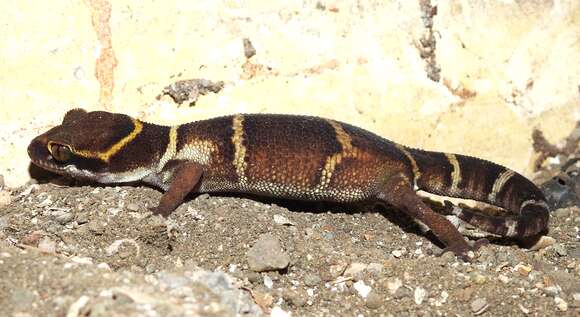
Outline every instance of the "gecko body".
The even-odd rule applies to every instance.
[[[125,115],[100,111],[92,112],[76,109],[68,112],[60,125],[35,138],[27,148],[33,164],[54,172],[105,183],[142,181],[160,187],[165,192],[154,212],[167,217],[190,192],[236,192],[281,198],[315,201],[352,202],[373,200],[393,206],[426,225],[448,249],[463,257],[482,243],[469,245],[453,224],[426,205],[416,193],[417,188],[438,195],[476,200],[500,207],[504,214],[495,216],[454,208],[457,218],[493,234],[521,239],[536,236],[547,230],[549,210],[543,195],[535,185],[520,174],[495,163],[464,155],[426,151],[405,147],[363,129],[341,122],[317,117],[267,114],[241,114],[210,119],[169,127],[144,122]]]

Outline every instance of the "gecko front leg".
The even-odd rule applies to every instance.
[[[203,169],[201,165],[197,163],[189,161],[182,161],[175,169],[172,176],[170,187],[163,195],[159,202],[158,206],[153,208],[152,209],[153,214],[160,215],[167,217],[182,203],[187,194],[193,190],[199,182],[203,173]]]

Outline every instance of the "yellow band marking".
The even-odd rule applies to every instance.
[[[352,144],[352,140],[349,134],[345,132],[341,124],[335,121],[331,120],[327,120],[334,129],[335,131],[336,137],[338,141],[341,145],[342,149],[344,152],[348,152],[352,150],[353,148]]]
[[[75,149],[74,153],[80,156],[91,158],[96,158],[101,160],[105,162],[109,162],[110,158],[123,148],[125,146],[137,137],[137,135],[141,132],[143,127],[143,123],[136,119],[132,119],[134,126],[133,131],[116,143],[106,150],[101,152],[94,152],[86,150],[76,151]]]
[[[244,138],[244,134],[243,123],[244,119],[243,115],[235,115],[233,118],[233,127],[234,133],[232,137],[232,142],[234,146],[235,150],[233,164],[236,170],[240,183],[243,184],[247,183],[247,176],[245,175],[245,171],[248,164],[245,161],[246,152],[246,148],[243,144]]]
[[[501,173],[497,179],[495,181],[493,185],[492,190],[488,197],[489,202],[494,203],[496,202],[497,195],[505,184],[515,173],[514,171],[507,169],[505,171]]]
[[[343,159],[351,157],[356,157],[359,152],[356,148],[352,146],[352,140],[350,136],[343,128],[341,124],[335,121],[331,120],[326,121],[334,128],[336,139],[341,145],[341,151],[332,155],[328,156],[326,160],[325,165],[321,173],[320,181],[316,188],[317,191],[321,191],[327,188],[329,184],[334,172],[336,168],[341,162]]]
[[[403,145],[397,144],[396,145],[397,149],[399,149],[407,158],[410,161],[413,175],[413,183],[414,187],[417,187],[417,180],[421,177],[421,173],[416,162],[414,158],[411,154]]]
[[[461,174],[460,167],[459,163],[455,154],[445,153],[446,156],[449,162],[452,166],[453,170],[451,174],[451,181],[452,179],[451,187],[450,189],[452,193],[454,193],[458,192],[458,186],[461,180]]]
[[[157,170],[160,171],[162,170],[166,163],[174,157],[176,153],[177,141],[177,132],[178,126],[172,126],[170,129],[169,134],[169,138],[167,147],[162,157],[161,158],[157,167]]]

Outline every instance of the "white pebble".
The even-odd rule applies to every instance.
[[[288,225],[292,226],[295,224],[292,222],[287,218],[281,215],[277,214],[276,213],[273,217],[275,223],[281,225]]]
[[[45,237],[39,241],[38,248],[41,251],[47,253],[55,253],[56,251],[56,242],[52,240],[49,237]]]
[[[366,298],[372,289],[369,285],[368,287],[362,280],[353,284],[354,289],[355,289],[362,298]]]
[[[69,307],[69,309],[66,315],[66,317],[76,317],[81,315],[81,310],[89,301],[89,297],[84,295],[83,295]]]
[[[291,313],[285,311],[278,306],[276,306],[272,308],[270,316],[273,317],[290,317],[291,315]]]
[[[351,276],[353,277],[365,270],[368,266],[369,265],[362,263],[358,262],[354,262],[350,264],[350,265],[345,271],[343,275],[346,276]]]
[[[273,282],[271,278],[269,276],[265,275],[263,281],[264,279],[264,285],[269,289],[271,289],[273,286]]]
[[[102,262],[97,265],[97,268],[104,270],[108,270],[109,272],[111,269],[110,267],[107,263],[103,262]]]
[[[568,309],[568,303],[560,297],[556,296],[554,299],[554,301],[558,310],[563,311],[567,311]]]
[[[85,257],[75,256],[71,258],[71,261],[75,263],[82,264],[93,264],[92,258],[88,257]]]
[[[387,286],[391,294],[395,294],[396,291],[403,285],[402,281],[398,278],[393,279],[395,280],[389,281],[387,282]]]
[[[417,305],[419,305],[423,302],[427,295],[427,291],[424,289],[420,287],[417,287],[414,292],[414,300]]]

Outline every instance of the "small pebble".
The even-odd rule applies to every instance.
[[[184,276],[173,273],[165,272],[159,272],[157,276],[159,283],[162,289],[166,289],[170,290],[179,288],[187,286],[191,284],[191,280]]]
[[[368,295],[365,302],[366,307],[370,309],[376,309],[380,308],[383,302],[382,298],[374,291],[371,291]]]
[[[292,290],[288,290],[284,292],[283,297],[288,304],[297,307],[302,307],[306,305],[306,299],[304,295]]]
[[[126,205],[126,209],[130,211],[137,212],[135,211],[139,211],[140,208],[139,207],[136,203],[129,203]]]
[[[11,203],[11,196],[9,192],[8,191],[0,190],[0,207],[6,206],[7,205]]]
[[[440,256],[442,257],[440,257],[444,264],[445,263],[449,263],[457,261],[455,255],[451,252],[445,252],[445,253]]]
[[[475,290],[475,287],[467,287],[457,292],[457,296],[458,300],[465,302],[470,300]]]
[[[551,285],[552,286],[548,286],[541,289],[543,293],[549,296],[554,296],[554,297],[559,293],[559,289],[557,286]]]
[[[81,212],[76,214],[76,220],[77,224],[81,225],[82,224],[88,223],[89,221],[88,213],[86,212]]]
[[[395,280],[391,280],[387,281],[387,287],[389,291],[391,294],[395,294],[398,289],[403,285],[402,281],[398,278],[393,279]]]
[[[530,310],[525,307],[521,304],[518,304],[518,306],[522,312],[523,313],[526,315],[530,313]]]
[[[290,220],[283,216],[278,214],[275,214],[273,217],[275,223],[281,225],[285,225],[294,226],[294,223],[290,221]]]
[[[367,266],[366,270],[370,273],[376,275],[378,275],[382,273],[383,269],[384,266],[382,264],[378,263],[371,263]]]
[[[279,240],[271,234],[262,234],[247,253],[247,259],[250,269],[256,272],[261,272],[279,270],[286,268],[290,262],[290,258],[288,254],[282,250]]]
[[[250,271],[246,273],[246,276],[249,282],[252,283],[261,283],[262,281],[262,276],[256,272]]]
[[[554,245],[554,249],[559,256],[567,256],[568,254],[566,247],[562,244],[558,243]]]
[[[568,304],[565,300],[561,298],[556,296],[554,299],[554,301],[558,310],[563,311],[567,311],[568,309]]]
[[[498,281],[499,279],[502,283],[507,284],[510,282],[510,278],[505,275],[502,274],[498,276]]]
[[[75,215],[71,212],[58,210],[54,210],[56,211],[52,212],[52,216],[56,222],[62,225],[65,225],[69,223],[73,220],[74,216]]]
[[[16,307],[28,307],[34,303],[38,300],[38,296],[32,291],[18,286],[14,286],[10,291],[11,295],[10,302],[12,304]]]
[[[21,243],[27,245],[33,246],[37,246],[40,240],[44,235],[45,234],[41,231],[37,230],[38,231],[33,231],[33,232],[25,236],[21,239]]]
[[[362,273],[368,266],[369,265],[362,263],[358,262],[354,262],[349,265],[349,266],[344,272],[343,276],[348,276],[352,277],[356,280],[360,280],[362,277]]]
[[[371,287],[366,285],[364,282],[365,281],[359,281],[353,284],[354,289],[358,292],[357,293],[363,298],[366,298],[371,291],[372,289]]]
[[[312,287],[317,285],[321,282],[321,278],[317,275],[312,273],[307,273],[304,277],[304,284],[309,287]]]
[[[269,289],[271,289],[273,286],[273,280],[267,275],[265,275],[263,279],[263,282],[265,286]]]
[[[410,289],[409,289],[406,287],[399,287],[393,295],[394,298],[397,299],[401,299],[411,297],[413,294]]]
[[[270,317],[291,317],[291,315],[290,313],[285,311],[281,308],[278,306],[276,306],[272,308],[270,315]]]
[[[249,58],[253,57],[256,53],[256,50],[251,42],[248,38],[244,38],[243,40],[244,56],[249,59]]]
[[[341,262],[336,264],[330,265],[329,270],[330,277],[334,279],[344,274],[348,264],[345,262]]]
[[[403,256],[404,252],[401,250],[394,250],[390,253],[396,258],[399,258]]]
[[[560,217],[564,218],[569,216],[570,212],[571,211],[567,208],[559,208],[552,212],[552,214],[556,217]]]
[[[50,238],[45,236],[45,237],[40,240],[38,244],[38,249],[43,252],[47,253],[51,253],[51,254],[56,252],[56,242],[51,239]]]
[[[66,314],[66,316],[78,316],[82,315],[81,310],[86,306],[90,299],[88,296],[84,295],[80,297],[69,307],[69,308]],[[91,314],[93,314],[93,307],[91,307]]]
[[[111,271],[111,267],[106,263],[104,262],[102,262],[98,264],[97,267],[99,269],[110,271]]]
[[[556,240],[554,238],[547,236],[542,236],[533,246],[528,249],[531,251],[536,251],[542,249],[543,249],[554,244],[555,244]]]
[[[478,298],[474,300],[470,303],[471,310],[474,314],[475,315],[479,315],[485,312],[485,311],[488,307],[489,306],[486,299],[484,298]]]
[[[88,227],[91,232],[96,235],[101,235],[103,234],[105,230],[103,225],[98,221],[93,221],[88,223]]]
[[[470,274],[470,278],[475,282],[473,283],[480,284],[484,284],[487,280],[487,278],[483,275],[476,272],[472,272],[474,273]]]
[[[425,299],[427,295],[427,291],[423,288],[419,287],[417,287],[414,292],[414,300],[417,305],[421,305],[422,303]]]

